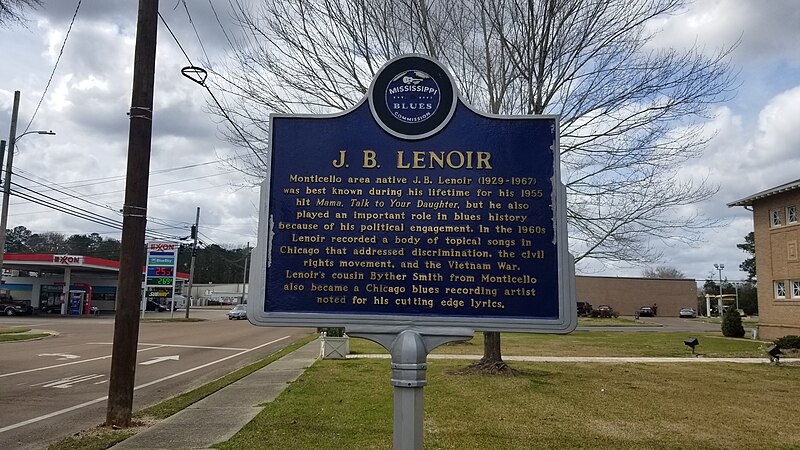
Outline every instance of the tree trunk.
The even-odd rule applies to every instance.
[[[509,366],[502,360],[501,351],[501,337],[499,332],[484,332],[484,354],[481,360],[472,364],[460,372],[465,373],[471,373],[512,376],[516,376],[517,372]]]

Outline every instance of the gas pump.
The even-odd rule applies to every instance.
[[[70,290],[69,293],[68,306],[67,311],[69,315],[82,315],[86,301],[86,292],[81,290]]]

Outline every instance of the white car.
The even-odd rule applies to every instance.
[[[697,315],[696,311],[692,308],[682,308],[679,313],[679,317],[682,318],[695,318],[698,316]]]
[[[229,320],[237,319],[247,319],[246,305],[240,304],[235,306],[227,313]]]

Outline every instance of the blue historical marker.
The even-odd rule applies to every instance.
[[[367,98],[351,110],[337,115],[271,115],[269,178],[263,183],[258,247],[254,251],[249,319],[259,325],[376,327],[393,326],[455,327],[489,331],[570,332],[576,325],[573,262],[567,250],[565,191],[559,180],[558,119],[552,116],[491,116],[478,113],[460,100],[448,72],[428,57],[413,55],[390,60],[374,79]]]

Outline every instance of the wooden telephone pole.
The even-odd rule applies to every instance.
[[[152,132],[152,114],[157,34],[158,0],[139,0],[133,75],[133,84],[131,105],[125,198],[123,208],[123,226],[120,255],[120,266],[116,306],[116,311],[106,424],[128,428],[131,422],[139,326],[139,311],[142,293],[142,269],[144,261],[144,238],[146,226],[147,201]]]

